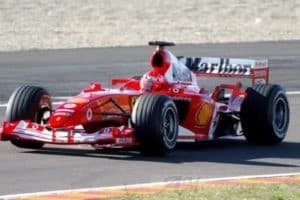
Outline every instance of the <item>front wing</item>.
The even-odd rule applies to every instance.
[[[21,120],[21,121],[13,123],[4,122],[1,133],[1,140],[9,140],[16,139],[26,141],[35,141],[44,143],[59,144],[114,144],[118,146],[134,146],[138,144],[135,138],[133,133],[135,129],[124,126],[116,127],[110,127],[104,128],[96,132],[92,133],[85,133],[83,129],[69,129],[61,130],[49,129],[36,123]]]
[[[134,128],[124,125],[117,127],[109,127],[103,128],[93,133],[86,133],[83,128],[78,127],[66,129],[52,129],[30,121],[22,120],[18,122],[4,122],[3,126],[0,130],[0,140],[4,141],[17,139],[16,140],[40,142],[44,143],[55,144],[73,145],[74,144],[91,144],[106,145],[110,144],[115,146],[126,147],[135,146],[139,145],[138,141],[135,136],[135,132]],[[208,135],[196,134],[181,126],[179,126],[178,142],[190,142],[208,140]]]

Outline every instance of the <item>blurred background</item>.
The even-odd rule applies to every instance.
[[[156,39],[174,41],[178,43],[210,43],[229,42],[283,40],[300,39],[300,0],[225,0],[221,1],[215,0],[153,0],[149,1],[133,0],[8,0],[0,0],[0,51],[11,51],[33,49],[50,49],[67,48],[113,46],[144,45],[147,41]]]

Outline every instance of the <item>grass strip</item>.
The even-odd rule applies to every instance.
[[[164,200],[172,200],[176,199],[185,200],[263,200],[300,200],[300,183],[294,183],[286,184],[282,183],[280,184],[264,184],[244,185],[228,186],[224,185],[212,186],[199,185],[198,187],[191,189],[180,189],[157,193],[155,194],[139,194],[128,192],[126,195],[108,199],[112,200],[157,200],[155,199]]]

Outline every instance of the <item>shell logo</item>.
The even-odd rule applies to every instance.
[[[212,113],[212,109],[211,105],[207,104],[209,103],[204,103],[198,110],[196,113],[195,119],[196,123],[197,128],[198,127],[201,127],[206,126],[210,119],[211,119]]]

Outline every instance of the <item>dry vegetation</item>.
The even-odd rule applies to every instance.
[[[300,39],[300,0],[279,0],[275,1],[267,0],[169,0],[162,1],[158,0],[145,1],[141,0],[42,0],[0,0],[0,51],[35,49],[69,48],[86,47],[113,46],[138,45],[145,44],[148,40],[159,39],[171,40],[180,43],[188,43],[248,41]]]

